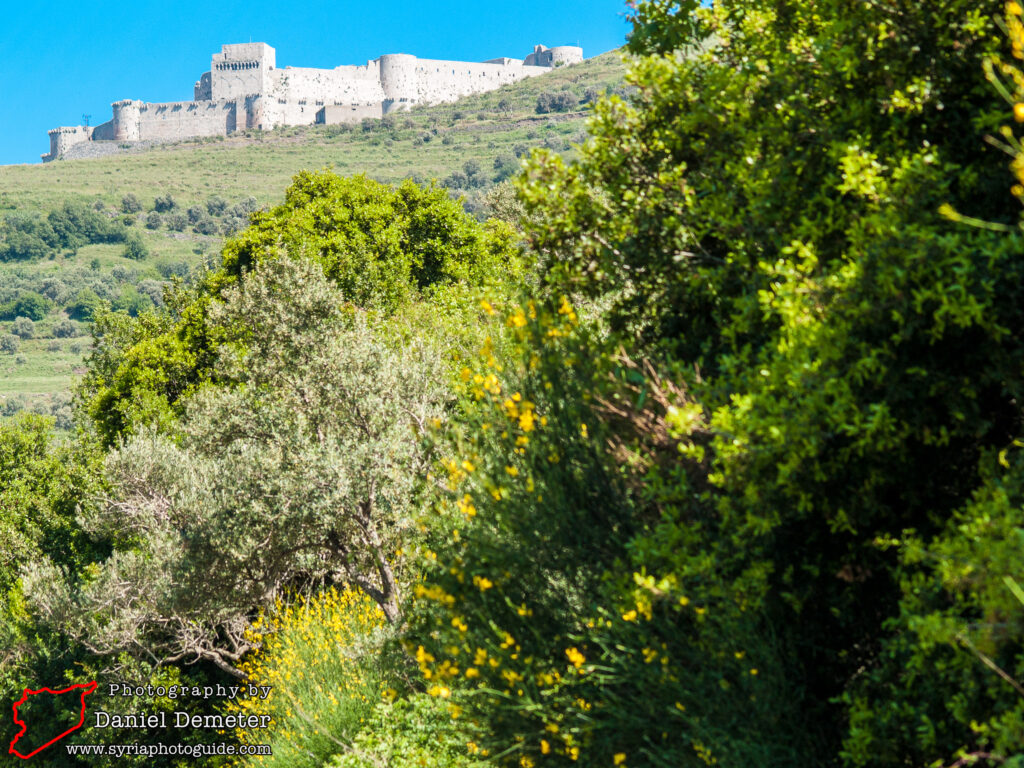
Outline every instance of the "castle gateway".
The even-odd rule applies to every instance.
[[[582,48],[565,46],[548,49],[540,45],[524,60],[501,58],[478,63],[424,59],[404,54],[387,54],[366,64],[325,69],[277,67],[275,49],[263,43],[229,44],[212,57],[211,68],[194,85],[194,101],[157,103],[128,100],[113,102],[113,119],[99,126],[60,127],[49,131],[50,152],[42,156],[44,163],[61,157],[71,146],[92,141],[147,141],[166,142],[198,137],[223,136],[245,129],[267,130],[281,126],[348,123],[374,118],[418,104],[449,102],[467,95],[493,90],[503,85],[548,72],[555,67],[583,61]]]

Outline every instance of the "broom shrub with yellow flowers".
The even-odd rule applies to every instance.
[[[416,586],[409,650],[419,666],[428,695],[457,704],[464,717],[485,724],[473,745],[503,765],[638,765],[655,753],[667,764],[686,765],[717,759],[724,720],[742,719],[750,736],[722,755],[755,764],[786,764],[801,739],[793,708],[784,705],[786,688],[771,648],[734,604],[696,587],[686,598],[676,584],[635,577],[629,547],[639,533],[635,482],[646,460],[651,431],[665,431],[669,398],[688,408],[684,393],[655,392],[650,407],[635,408],[641,376],[629,359],[610,352],[591,323],[582,323],[566,297],[528,302],[492,310],[507,343],[502,354],[488,343],[461,373],[461,411],[446,430],[451,453],[443,463],[450,540],[425,559],[425,580]],[[714,637],[728,641],[695,653],[687,634],[696,626],[715,627]],[[789,731],[789,749],[775,748],[766,737]],[[722,663],[708,674],[700,670],[705,650]]]
[[[247,657],[242,667],[250,684],[272,688],[266,701],[256,697],[241,698],[227,705],[229,714],[272,715],[270,729],[237,730],[236,735],[242,744],[270,744],[273,756],[250,758],[244,765],[289,768],[319,768],[331,755],[341,752],[367,721],[389,687],[386,665],[382,663],[385,620],[383,612],[370,598],[356,590],[339,591],[333,587],[289,602],[279,601],[274,609],[263,613],[249,628],[249,639],[261,649]]]
[[[1021,547],[1024,426],[1024,246],[1015,196],[1024,196],[998,145],[1019,157],[1017,141],[999,126],[1024,117],[1021,75],[1001,50],[1024,56],[1019,5],[998,0],[939,0],[930,3],[769,0],[744,1],[644,0],[633,5],[631,100],[610,96],[596,105],[588,139],[574,162],[537,152],[519,185],[542,283],[502,316],[520,348],[507,356],[487,350],[464,373],[463,407],[447,430],[451,448],[444,470],[451,510],[465,521],[424,565],[410,648],[433,695],[455,699],[480,725],[493,760],[507,766],[955,766],[1024,764],[1024,551]],[[583,301],[601,309],[592,328],[573,323]],[[1008,110],[985,76],[986,67],[1013,106]]]

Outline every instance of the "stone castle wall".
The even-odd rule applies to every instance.
[[[112,103],[113,119],[100,126],[61,127],[50,131],[50,153],[42,156],[44,163],[61,157],[73,146],[89,141],[160,142],[224,135],[247,129],[267,130],[281,126],[355,122],[410,108],[416,104],[448,102],[551,71],[555,67],[583,61],[582,49],[562,46],[550,49],[538,45],[525,60],[501,58],[479,63],[422,59],[406,54],[388,54],[362,65],[322,69],[288,67],[277,69],[275,49],[263,43],[229,44],[212,57],[211,68],[194,84],[194,101],[150,104],[130,99]]]

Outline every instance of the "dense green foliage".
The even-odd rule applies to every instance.
[[[579,164],[540,156],[523,187],[546,284],[553,312],[560,291],[599,302],[612,335],[557,356],[577,361],[580,392],[570,397],[540,387],[567,379],[566,363],[546,357],[550,342],[524,344],[520,379],[494,384],[498,415],[511,387],[552,421],[575,399],[576,416],[608,453],[587,459],[568,452],[569,423],[556,432],[572,468],[555,470],[540,461],[550,446],[492,444],[493,413],[456,444],[475,471],[453,488],[455,503],[475,518],[422,595],[443,610],[426,609],[427,672],[465,672],[465,652],[501,649],[501,662],[471,698],[511,760],[628,765],[759,764],[925,765],[971,753],[1000,763],[1021,750],[1021,702],[1009,680],[1022,677],[1020,605],[1007,578],[1020,578],[1012,461],[1020,434],[1021,239],[998,226],[1018,218],[1002,156],[983,142],[1008,113],[983,76],[983,63],[1005,44],[993,19],[1000,5],[953,2],[887,9],[838,3],[772,2],[736,4],[642,3],[637,7],[633,102],[601,102]],[[563,498],[569,488],[602,489],[606,515],[620,505],[631,511],[603,557],[590,550],[577,525],[555,526],[595,503]],[[538,587],[537,567],[515,544],[534,530],[566,566],[578,555],[605,583],[590,587],[575,574]],[[943,204],[996,224],[973,229],[941,215]],[[515,371],[515,358],[497,361],[497,371]],[[529,494],[504,490],[526,478]],[[707,34],[717,42],[702,52],[698,43]]]
[[[0,226],[0,261],[35,260],[43,258],[53,249],[75,249],[88,244],[119,242],[125,238],[124,227],[83,203],[66,202],[61,209],[51,211],[45,218],[19,214],[8,215]]]
[[[1024,120],[1024,70],[1001,60],[1024,59],[1024,7],[952,0],[922,4],[777,0],[701,3],[645,0],[634,5],[630,97],[591,94],[590,138],[572,162],[550,152],[534,153],[515,182],[487,194],[495,219],[482,225],[438,187],[302,172],[278,207],[253,214],[251,226],[225,246],[221,266],[166,292],[163,309],[134,312],[132,292],[53,294],[93,319],[96,345],[79,398],[82,456],[47,446],[42,425],[25,421],[0,437],[18,487],[0,521],[11,528],[5,628],[37,670],[65,659],[143,679],[161,675],[243,676],[275,687],[277,761],[326,768],[448,766],[860,766],[1024,766],[1024,342],[1023,259],[1024,148],[1004,123]],[[448,182],[474,191],[512,174],[523,149],[486,166],[469,157]],[[181,215],[196,226],[229,205],[213,198]]]
[[[254,213],[252,227],[225,246],[222,268],[207,275],[193,290],[174,293],[168,312],[148,314],[134,323],[115,313],[95,318],[97,345],[86,384],[92,416],[107,442],[131,433],[140,425],[165,423],[180,411],[179,400],[202,384],[217,379],[213,366],[222,334],[208,318],[209,304],[248,270],[287,251],[318,263],[348,302],[386,314],[453,283],[484,284],[516,279],[522,268],[512,246],[512,230],[502,223],[479,224],[441,190],[406,182],[395,189],[362,177],[347,179],[326,172],[300,174],[287,192],[285,203],[269,211]]]

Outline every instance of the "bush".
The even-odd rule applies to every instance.
[[[217,217],[222,215],[228,206],[228,202],[220,196],[214,195],[207,199],[206,204],[206,211],[211,216]]]
[[[215,235],[219,233],[219,228],[218,224],[214,218],[207,214],[203,214],[196,222],[194,226],[194,231],[199,234],[210,236]]]
[[[421,693],[415,693],[392,702],[381,702],[367,715],[362,727],[352,740],[352,748],[334,756],[325,764],[323,768],[407,768],[484,768],[489,764],[481,760],[486,757],[475,744],[472,725],[459,716],[462,708],[455,702]]]
[[[453,189],[465,189],[469,187],[469,183],[465,174],[460,171],[456,171],[451,174],[442,182],[444,186]]]
[[[495,158],[494,163],[495,176],[493,178],[494,183],[499,183],[508,179],[519,171],[519,163],[515,156],[508,154],[503,154]]]
[[[167,228],[172,231],[181,232],[185,230],[189,223],[187,215],[179,212],[175,212],[166,217]]]
[[[1016,765],[1024,755],[1022,556],[1024,349],[1024,240],[1004,161],[984,145],[1011,116],[979,74],[986,60],[1013,105],[1024,103],[1021,73],[992,64],[1000,3],[943,0],[898,17],[872,4],[717,1],[712,8],[653,0],[636,4],[630,101],[603,100],[594,107],[593,138],[572,164],[542,152],[520,186],[530,214],[529,239],[543,276],[537,295],[504,318],[523,346],[515,356],[486,351],[468,370],[441,480],[453,490],[447,509],[460,533],[439,544],[419,596],[418,661],[430,684],[466,692],[468,713],[506,764],[847,766]],[[589,333],[558,323],[578,311],[560,295],[576,295],[599,315]],[[1005,27],[1021,32],[1018,3]],[[724,43],[695,51],[707,36]],[[993,223],[964,227],[966,217]]]
[[[134,214],[142,211],[143,207],[137,196],[132,193],[129,193],[122,198],[121,205],[121,211],[126,214]]]
[[[235,276],[261,258],[276,243],[307,251],[323,265],[326,274],[338,283],[346,295],[358,305],[390,309],[429,286],[462,280],[477,281],[506,272],[506,231],[485,228],[464,214],[444,190],[421,187],[408,180],[395,188],[361,177],[343,179],[328,173],[302,173],[297,176],[282,205],[270,211],[254,213],[251,226],[224,248],[224,269]],[[479,173],[479,164],[471,160],[466,167]]]
[[[576,107],[579,103],[579,99],[571,91],[566,90],[558,92],[543,92],[538,97],[535,110],[537,114],[545,114],[555,112],[566,112]]]
[[[73,338],[79,336],[80,332],[78,324],[69,319],[65,319],[58,322],[53,329],[53,336],[56,338]]]
[[[194,225],[202,218],[207,215],[203,208],[196,206],[188,207],[187,214],[188,220],[190,224]]]
[[[155,211],[152,211],[146,216],[145,223],[146,228],[153,230],[159,229],[163,225],[163,220],[160,214]]]
[[[153,307],[153,302],[149,297],[143,294],[133,285],[127,285],[122,288],[120,293],[111,303],[112,309],[116,311],[123,311],[134,317],[147,310]]]
[[[154,211],[160,213],[165,213],[174,210],[178,205],[169,193],[163,196],[157,196],[154,201]]]
[[[23,340],[33,339],[35,331],[34,322],[27,317],[17,317],[11,325],[11,333]]]
[[[12,320],[18,317],[24,317],[34,321],[38,321],[44,319],[52,307],[52,303],[40,294],[30,291],[21,291],[14,300],[0,306],[0,319]]]
[[[124,250],[121,254],[123,258],[139,261],[146,259],[149,255],[149,251],[142,238],[138,234],[132,233],[125,238]]]
[[[275,727],[272,732],[262,729],[237,731],[237,736],[242,744],[272,744],[273,759],[260,758],[259,765],[284,768],[320,768],[338,749],[336,740],[349,741],[360,729],[386,688],[378,657],[381,631],[386,623],[380,609],[363,594],[353,591],[339,592],[333,589],[287,604],[279,602],[276,609],[261,616],[248,632],[251,640],[261,646],[242,667],[253,685],[271,687],[271,694],[264,702],[257,698],[241,699],[227,705],[227,712],[238,714],[271,714]]]
[[[13,354],[17,352],[20,345],[20,341],[18,337],[12,334],[2,334],[0,337],[0,352],[7,354]]]
[[[71,301],[66,305],[65,309],[71,319],[87,322],[92,321],[97,310],[102,306],[103,302],[100,298],[93,290],[87,288],[79,291]]]

